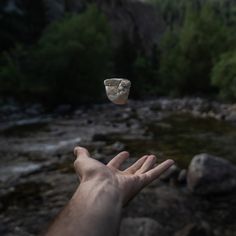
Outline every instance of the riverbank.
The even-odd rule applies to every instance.
[[[35,235],[39,233],[69,199],[78,183],[73,168],[73,158],[72,151],[74,146],[79,145],[86,146],[91,152],[93,157],[105,163],[118,152],[124,150],[130,151],[132,157],[129,162],[135,161],[137,157],[146,152],[155,153],[160,160],[171,157],[175,159],[177,166],[169,175],[154,183],[143,191],[124,211],[123,217],[122,236],[130,235],[144,235],[149,236],[158,231],[160,236],[165,235],[194,235],[177,232],[191,232],[197,229],[204,233],[198,235],[224,235],[233,236],[235,231],[235,192],[229,193],[202,195],[189,191],[186,181],[186,170],[193,156],[199,153],[206,152],[223,157],[235,163],[235,150],[236,131],[234,115],[236,119],[236,106],[232,104],[221,104],[198,98],[190,99],[185,99],[162,99],[150,101],[132,101],[126,106],[116,106],[112,104],[105,104],[95,105],[88,108],[82,107],[73,110],[68,106],[62,106],[52,113],[46,113],[40,105],[22,108],[14,106],[0,108],[1,119],[0,128],[0,159],[1,163],[0,172],[0,218],[3,223],[0,229],[0,235]],[[136,231],[126,231],[132,227],[136,230],[140,228],[140,234]]]

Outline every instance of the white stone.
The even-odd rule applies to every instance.
[[[126,104],[128,100],[129,93],[131,85],[131,83],[129,80],[120,78],[113,78],[109,79],[106,79],[104,82],[105,87],[107,96],[109,100],[115,104],[120,104],[118,105]]]

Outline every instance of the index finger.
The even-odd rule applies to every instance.
[[[87,149],[79,146],[78,146],[74,148],[74,155],[75,155],[77,159],[83,157],[90,157],[90,155]]]

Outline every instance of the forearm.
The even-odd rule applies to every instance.
[[[96,182],[92,183],[82,183],[79,187],[70,201],[57,218],[49,229],[47,236],[78,236],[101,236],[105,235],[114,236],[118,235],[120,219],[122,204],[118,190],[116,189],[106,181],[102,183],[96,184]]]

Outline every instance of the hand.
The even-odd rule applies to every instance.
[[[81,181],[81,184],[99,184],[105,181],[107,186],[112,186],[120,195],[123,206],[130,200],[143,188],[156,179],[171,166],[175,162],[172,160],[167,160],[156,166],[156,157],[153,155],[146,155],[142,157],[138,160],[132,165],[128,168],[124,170],[120,170],[121,164],[129,157],[129,153],[124,151],[120,153],[116,156],[106,165],[90,157],[90,155],[86,148],[79,147],[74,148],[74,153],[77,157],[74,163],[75,169]]]
[[[116,156],[106,165],[90,157],[89,152],[84,148],[80,147],[76,147],[74,152],[77,157],[74,163],[76,172],[80,178],[81,182],[71,199],[54,221],[46,233],[47,236],[65,236],[77,236],[75,235],[86,236],[90,235],[97,236],[107,235],[108,231],[110,236],[117,236],[119,231],[119,227],[122,209],[123,206],[130,200],[143,188],[158,177],[162,173],[166,170],[173,164],[173,160],[168,160],[156,166],[156,157],[153,155],[145,155],[128,168],[123,171],[120,170],[121,165],[129,156],[129,152],[121,152]]]

